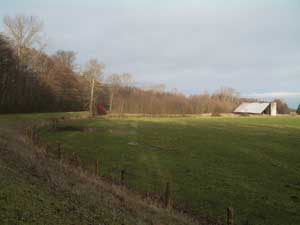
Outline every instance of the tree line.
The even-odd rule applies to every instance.
[[[5,32],[0,34],[0,113],[32,112],[75,111],[85,110],[88,105],[94,105],[95,96],[99,94],[99,83],[94,82],[102,73],[102,65],[95,59],[89,60],[81,73],[76,72],[76,53],[72,51],[66,51],[60,50],[52,55],[48,55],[44,50],[46,44],[41,37],[42,35],[43,24],[37,17],[19,15],[14,17],[8,16],[4,18],[4,22]],[[91,102],[91,88],[93,91],[93,97]]]
[[[45,51],[46,42],[42,39],[43,24],[37,17],[18,15],[13,17],[7,16],[3,19],[5,32],[0,34],[0,113],[76,111],[89,110],[92,116],[95,113],[98,105],[104,106],[108,111],[116,113],[139,113],[156,114],[223,113],[231,112],[242,101],[252,99],[242,99],[233,88],[221,88],[212,94],[204,93],[197,95],[186,96],[175,90],[168,92],[163,84],[146,87],[136,87],[133,76],[129,73],[117,74],[112,74],[104,78],[103,73],[104,65],[99,63],[97,59],[89,59],[85,65],[80,67],[76,63],[76,52],[60,50],[50,56]],[[277,99],[280,111],[285,113],[289,110],[286,104]]]

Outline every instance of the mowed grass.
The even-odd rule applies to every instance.
[[[44,130],[42,134],[43,138],[49,141],[62,142],[65,156],[75,152],[80,158],[84,166],[93,169],[96,158],[100,163],[100,173],[104,176],[110,176],[117,180],[121,169],[126,169],[126,181],[129,186],[143,191],[156,192],[163,192],[166,181],[170,182],[174,204],[181,207],[190,207],[194,213],[206,213],[212,216],[222,216],[226,207],[230,206],[235,209],[236,220],[237,224],[265,224],[292,225],[300,224],[300,117],[222,118],[198,118],[100,118],[93,120],[80,120],[69,122],[65,125],[68,129],[62,129],[57,132]]]

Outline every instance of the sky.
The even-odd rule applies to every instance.
[[[201,93],[207,91],[211,93],[221,87],[231,87],[237,90],[242,96],[270,100],[274,98],[280,98],[288,102],[290,107],[296,108],[300,102],[300,0],[294,0],[118,0],[0,0],[0,16],[21,14],[38,16],[44,23],[44,35],[48,43],[47,52],[51,54],[60,49],[77,51],[77,63],[82,65],[91,58],[96,58],[105,64],[105,75],[124,72],[133,74],[138,85],[144,85],[165,83],[169,90],[174,88],[188,95]],[[0,31],[3,31],[3,26],[0,22]]]

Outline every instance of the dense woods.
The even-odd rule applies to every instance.
[[[134,86],[134,80],[132,75],[127,73],[121,74],[113,74],[103,79],[104,66],[95,59],[89,60],[84,67],[80,68],[76,63],[76,52],[59,50],[54,55],[48,55],[44,50],[45,44],[41,38],[43,24],[35,17],[17,16],[13,17],[5,17],[4,22],[6,30],[0,36],[0,113],[35,112],[72,111],[89,110],[93,114],[96,110],[96,106],[100,104],[107,108],[110,112],[121,113],[177,114],[198,113],[223,113],[230,112],[242,101],[236,91],[230,88],[221,88],[213,94],[204,93],[198,95],[186,96],[176,91],[166,91],[163,84],[143,88]],[[288,105],[277,99],[279,113],[289,113]]]
[[[193,95],[188,97],[180,93],[175,92],[167,92],[160,88],[163,85],[154,86],[145,90],[133,87],[120,85],[118,89],[113,86],[108,86],[114,90],[110,92],[113,93],[113,101],[110,99],[110,107],[112,112],[119,113],[132,113],[167,114],[183,114],[206,113],[220,113],[231,112],[240,102],[238,96],[234,90],[227,88],[223,88],[212,95],[206,93],[198,95]]]
[[[28,68],[30,67],[20,64],[13,50],[10,46],[9,41],[5,37],[1,35],[0,38],[0,85],[0,109],[1,113],[12,112],[21,112],[44,111],[48,109],[47,104],[51,104],[55,99],[53,94],[50,88],[46,83],[39,79],[38,74],[33,71]]]
[[[66,67],[53,57],[50,57],[43,53],[37,52],[32,49],[27,49],[27,56],[31,58],[30,63],[21,63],[14,50],[11,46],[7,38],[2,35],[0,37],[0,57],[1,83],[0,87],[1,105],[0,109],[2,113],[21,112],[35,112],[81,110],[83,109],[82,104],[83,100],[82,87],[80,80],[74,73],[72,70]]]

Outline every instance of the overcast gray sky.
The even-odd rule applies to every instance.
[[[222,86],[229,86],[238,90],[242,95],[251,96],[267,99],[275,97],[281,97],[294,107],[300,102],[300,0],[164,0],[71,0],[0,0],[0,16],[17,14],[36,15],[44,21],[46,35],[49,41],[48,52],[52,52],[59,49],[72,50],[78,53],[78,63],[82,64],[90,58],[97,58],[106,65],[105,74],[127,72],[132,73],[139,84],[160,83],[165,83],[169,89],[175,88],[187,94],[196,94],[206,90],[211,92]],[[1,23],[0,30],[4,29]]]

